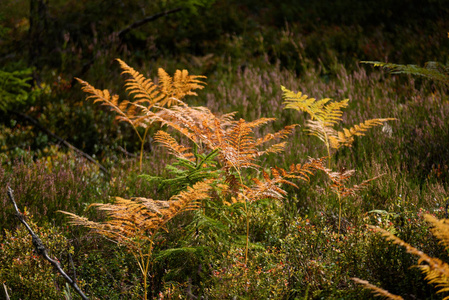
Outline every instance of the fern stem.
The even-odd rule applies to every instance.
[[[139,169],[140,173],[142,171],[143,155],[144,146],[145,142],[149,127],[146,127],[145,130],[143,137],[140,136],[140,134],[139,134],[139,138],[141,141],[140,158],[139,165]]]
[[[330,170],[331,166],[331,158],[330,149],[329,138],[326,132],[324,131],[325,138],[326,142],[325,142],[327,150],[329,160],[328,158],[328,167]]]
[[[339,211],[338,226],[338,233],[340,236],[341,222],[341,217],[342,205],[342,201],[341,196],[342,195],[338,194],[339,207]]]
[[[246,218],[246,239],[245,258],[245,268],[247,265],[248,256],[249,240],[249,212],[247,204],[248,201],[249,200],[245,199],[244,206]],[[240,170],[234,165],[234,167],[238,174],[240,181],[241,185],[244,186],[243,181]]]
[[[245,201],[246,219],[246,241],[245,258],[245,268],[247,265],[248,254],[249,242],[249,211],[247,207],[247,201]]]

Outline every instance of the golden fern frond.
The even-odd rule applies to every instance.
[[[268,148],[262,151],[258,151],[257,154],[257,156],[260,156],[267,153],[278,153],[283,152],[287,144],[286,142],[283,142],[279,143],[272,145]]]
[[[367,120],[363,122],[348,129],[343,129],[343,131],[339,131],[329,136],[330,146],[335,149],[339,149],[342,146],[347,146],[351,147],[354,140],[354,136],[363,136],[367,130],[375,126],[381,125],[385,122],[393,120],[397,120],[394,118],[380,118],[374,119]]]
[[[122,120],[128,122],[132,124],[132,120],[128,117],[125,111],[128,106],[129,101],[122,101],[122,103],[119,103],[119,95],[111,95],[108,90],[101,90],[97,89],[91,85],[89,83],[78,78],[75,79],[82,85],[82,90],[90,95],[85,100],[92,99],[94,103],[100,102],[101,105],[108,106],[122,118]]]
[[[116,197],[114,203],[110,204],[105,204],[95,203],[90,206],[95,207],[99,210],[105,211],[109,219],[109,220],[102,224],[107,225],[116,232],[129,237],[136,236],[136,231],[147,231],[146,235],[151,235],[154,230],[159,227],[159,226],[163,220],[165,212],[168,208],[168,204],[164,201],[156,200],[140,197],[136,198],[126,199],[120,197]]]
[[[293,131],[296,126],[299,126],[296,124],[292,124],[294,125],[289,125],[280,130],[275,133],[271,134],[271,133],[268,134],[263,137],[257,139],[255,143],[256,143],[256,146],[258,146],[274,139],[283,139],[290,135]]]
[[[154,140],[159,143],[163,145],[165,147],[176,157],[186,159],[192,161],[194,160],[194,156],[192,152],[188,152],[191,148],[180,145],[171,135],[164,131],[158,131],[154,136]]]
[[[206,78],[206,76],[198,75],[189,75],[188,71],[184,69],[185,70],[177,70],[174,75],[173,79],[173,83],[176,91],[176,98],[182,99],[186,95],[197,95],[193,90],[199,89],[203,89],[206,83],[198,79],[202,78]]]
[[[270,178],[269,174],[262,170],[263,180],[257,178],[253,178],[254,185],[250,187],[243,186],[243,190],[240,194],[242,199],[244,199],[249,202],[256,202],[262,199],[273,199],[280,200],[288,193],[279,186],[283,183],[297,186],[287,180],[285,180],[275,168],[271,168],[271,174],[273,178]]]
[[[315,170],[319,170],[324,166],[324,162],[325,158],[315,159],[310,158],[309,162],[302,164],[291,164],[288,172],[284,171],[285,173],[281,175],[286,178],[293,178],[300,179],[305,181],[309,181],[310,179],[309,175],[313,175]]]
[[[111,204],[106,204],[96,203],[91,205],[99,210],[107,212],[108,220],[104,222],[94,222],[87,219],[68,212],[61,211],[70,217],[70,224],[91,228],[100,234],[110,238],[117,242],[126,244],[128,248],[138,249],[141,242],[146,240],[149,241],[154,233],[163,227],[168,221],[181,212],[198,208],[200,200],[208,198],[208,192],[211,187],[211,180],[199,182],[186,190],[172,197],[167,201],[155,200],[141,197],[137,198],[127,199],[116,197],[115,202]]]
[[[76,78],[82,85],[82,90],[91,95],[86,98],[86,100],[93,99],[94,103],[100,102],[102,106],[107,106],[113,111],[117,113],[116,120],[123,121],[131,124],[134,128],[139,126],[144,128],[147,126],[145,122],[147,117],[141,114],[139,109],[138,111],[135,104],[127,100],[119,101],[119,95],[111,95],[108,90],[100,90],[95,88],[87,82],[80,79]]]
[[[354,174],[356,170],[349,170],[343,169],[339,171],[332,171],[331,169],[327,168],[322,164],[316,164],[314,167],[325,172],[331,180],[332,182],[331,188],[333,192],[343,198],[348,196],[355,195],[359,191],[367,187],[370,182],[377,179],[386,174],[382,174],[366,180],[356,185],[349,187],[346,185],[349,180]]]
[[[426,274],[426,278],[429,282],[437,285],[437,287],[443,287],[437,292],[445,292],[449,291],[449,265],[441,260],[437,258],[433,258],[395,236],[391,233],[381,228],[375,227],[376,230],[382,233],[386,238],[394,243],[404,247],[408,253],[415,255],[419,257],[418,262],[418,267]],[[435,218],[429,215],[425,215],[425,218],[433,224],[435,223]],[[439,231],[448,229],[445,227],[440,227],[440,224],[437,224],[438,230],[436,226],[435,230]],[[444,300],[449,299],[448,295]],[[427,264],[422,264],[424,262]]]
[[[99,225],[99,223],[88,220],[86,217],[82,217],[72,213],[64,211],[58,211],[69,216],[70,220],[70,224],[77,226],[83,226],[88,228],[93,229],[97,228]]]
[[[185,135],[194,142],[198,143],[203,139],[207,144],[207,132],[211,132],[215,131],[217,124],[216,119],[221,128],[232,123],[227,120],[228,116],[225,116],[225,118],[219,117],[214,114],[206,107],[190,107],[186,105],[179,106],[174,106],[168,109],[162,107],[159,116],[162,120],[164,124],[169,126]]]
[[[167,209],[172,212],[172,215],[167,221],[180,212],[197,209],[200,205],[200,200],[203,200],[209,198],[208,191],[212,188],[211,185],[214,179],[210,179],[202,181],[196,183],[191,187],[187,187],[187,189],[174,196],[170,198],[170,207]]]
[[[276,167],[271,168],[271,175],[262,170],[262,179],[254,178],[253,177],[254,185],[250,187],[244,186],[242,197],[248,201],[253,202],[266,198],[279,200],[283,199],[287,192],[279,186],[283,184],[289,185],[298,188],[298,186],[290,180],[293,179],[300,179],[305,181],[309,181],[309,175],[312,175],[314,170],[316,170],[318,165],[323,163],[321,159],[316,159],[304,164],[293,164],[288,171],[282,168]]]
[[[310,108],[316,100],[315,98],[310,98],[306,95],[302,94],[302,92],[295,93],[292,91],[288,89],[283,86],[281,86],[281,88],[283,92],[283,99],[285,100],[284,104],[286,104],[285,108],[288,108],[306,112],[312,115],[314,112],[309,110],[311,109]]]
[[[273,118],[259,118],[259,119],[252,121],[248,122],[247,121],[245,126],[249,128],[256,128],[266,124],[275,120],[277,119]]]
[[[228,167],[233,167],[237,169],[251,167],[257,168],[259,166],[254,163],[255,158],[257,155],[257,150],[255,142],[251,128],[245,120],[241,119],[225,133],[224,139],[226,144],[226,148],[222,150],[221,156],[224,157],[224,160]],[[249,123],[252,125],[255,123]]]
[[[82,226],[91,229],[95,232],[106,237],[111,239],[117,243],[126,244],[128,248],[132,249],[136,249],[136,245],[131,241],[127,235],[128,231],[119,229],[111,224],[105,223],[95,222],[91,221],[84,217],[79,216],[75,214],[63,211],[59,211],[67,215],[68,215],[70,220],[69,223],[76,226]]]
[[[153,83],[151,79],[147,79],[141,74],[121,60],[117,59],[120,65],[123,70],[122,74],[128,74],[132,77],[126,80],[125,85],[127,92],[136,100],[132,103],[139,104],[147,103],[147,106],[150,107],[162,100],[165,96],[159,92],[157,85]]]
[[[315,109],[317,111],[316,116],[317,114],[316,119],[321,121],[329,126],[330,124],[334,124],[342,120],[342,117],[343,113],[341,109],[348,106],[349,99],[346,99],[338,102],[332,102],[326,105],[322,104],[324,105],[319,104]],[[327,103],[328,101],[324,102]]]
[[[425,215],[425,220],[429,222],[433,227],[431,230],[433,234],[434,235],[435,235],[446,248],[449,249],[449,219],[442,219],[440,220],[435,217],[431,215]]]
[[[392,294],[386,290],[383,289],[369,283],[368,281],[362,280],[358,278],[351,278],[353,281],[359,284],[364,286],[364,288],[371,290],[374,294],[376,296],[385,297],[392,300],[402,300],[404,299],[400,296]]]
[[[172,78],[166,71],[161,68],[158,69],[159,82],[159,86],[160,90],[165,96],[164,100],[162,101],[160,105],[169,107],[178,100],[182,100],[186,95],[198,95],[192,90],[199,89],[203,89],[205,84],[206,83],[198,79],[202,78],[206,78],[205,76],[189,75],[187,70],[177,70]]]
[[[327,145],[328,145],[330,138],[331,137],[336,135],[337,131],[333,128],[320,121],[316,120],[308,120],[306,125],[308,129],[307,130],[309,134],[317,137],[323,142]]]

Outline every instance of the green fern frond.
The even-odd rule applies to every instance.
[[[377,61],[362,61],[362,63],[371,64],[377,67],[381,67],[385,69],[389,69],[393,74],[408,74],[420,76],[428,78],[442,83],[449,86],[449,67],[440,63],[436,62],[427,62],[424,67],[420,67],[416,65],[402,65],[398,64],[381,62]]]
[[[200,181],[216,178],[218,176],[219,170],[217,170],[217,163],[215,159],[219,154],[219,148],[207,154],[199,154],[195,145],[193,153],[189,153],[192,157],[190,160],[180,156],[176,156],[176,161],[172,164],[166,166],[166,169],[175,177],[167,179],[146,175],[138,176],[149,181],[156,181],[160,182],[159,185],[158,190],[168,187],[173,188],[175,193],[185,189],[186,187],[191,186]]]
[[[170,153],[172,153],[175,157],[185,159],[190,161],[194,160],[194,156],[192,152],[188,152],[191,148],[180,145],[171,135],[164,131],[159,130],[154,136],[155,143],[156,142],[161,144],[168,149]]]
[[[31,69],[19,70],[21,71],[8,72],[0,70],[0,111],[6,111],[18,105],[22,105],[29,101],[31,90],[31,85],[27,82],[31,80],[32,71]]]

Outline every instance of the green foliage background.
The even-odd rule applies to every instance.
[[[5,283],[15,300],[44,290],[52,300],[62,296],[60,281],[48,270],[39,274],[34,268],[10,271],[21,247],[25,247],[27,237],[18,229],[5,192],[7,183],[13,187],[20,207],[27,207],[38,227],[57,239],[47,242],[59,249],[55,256],[66,257],[68,240],[73,247],[73,260],[87,293],[101,299],[119,299],[136,297],[142,292],[138,274],[125,251],[87,231],[69,227],[58,210],[66,210],[101,221],[102,215],[86,209],[93,202],[109,202],[112,196],[130,197],[139,196],[166,199],[181,187],[169,185],[177,175],[193,175],[201,179],[205,174],[174,160],[160,147],[148,140],[144,168],[140,173],[136,156],[140,146],[129,126],[114,121],[114,115],[106,108],[88,102],[73,77],[79,77],[102,89],[118,91],[123,82],[115,58],[120,58],[149,78],[155,78],[159,66],[172,73],[177,69],[188,69],[190,74],[207,76],[207,86],[197,97],[188,99],[189,105],[203,105],[218,113],[238,112],[237,116],[249,121],[262,117],[276,117],[278,121],[264,128],[260,135],[294,124],[305,124],[305,115],[283,109],[280,85],[316,98],[351,99],[343,117],[343,128],[370,118],[395,117],[398,121],[373,131],[349,148],[337,151],[333,159],[336,168],[357,169],[353,184],[386,172],[345,207],[342,238],[336,237],[338,200],[328,192],[323,175],[318,175],[297,189],[287,188],[289,195],[281,205],[261,201],[252,207],[250,261],[247,272],[251,275],[251,290],[242,280],[241,255],[244,224],[238,210],[216,203],[207,208],[214,218],[191,212],[173,220],[168,233],[157,240],[152,268],[152,297],[225,297],[288,299],[365,299],[373,297],[348,279],[357,276],[405,297],[441,299],[414,266],[416,259],[368,231],[366,224],[383,226],[430,255],[447,260],[447,253],[428,232],[421,215],[426,211],[441,218],[446,216],[449,166],[449,102],[446,86],[431,76],[410,76],[417,72],[436,71],[447,76],[449,49],[447,33],[449,8],[444,0],[378,1],[270,1],[266,0],[118,1],[33,1],[42,4],[39,20],[31,22],[30,1],[5,0],[0,3],[0,224],[2,237],[0,281]],[[327,154],[320,142],[308,137],[300,127],[288,141],[290,145],[282,155],[266,157],[263,165],[283,167]],[[22,116],[30,116],[43,126],[91,156],[110,171],[109,177],[96,166],[63,146]],[[149,16],[179,7],[183,9],[132,30],[120,39],[116,33],[137,21]],[[391,63],[383,66],[408,74],[393,74],[360,61]],[[37,276],[34,284],[20,281],[22,276]],[[145,178],[162,178],[163,185]],[[23,260],[38,264],[29,254]],[[150,129],[150,137],[159,128]],[[208,164],[205,173],[215,166]],[[378,215],[373,210],[388,212]]]

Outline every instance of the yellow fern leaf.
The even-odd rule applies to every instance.
[[[119,95],[113,95],[111,96],[108,90],[100,90],[95,88],[87,82],[77,78],[76,79],[82,86],[82,91],[87,92],[85,93],[91,94],[85,100],[92,99],[95,103],[100,102],[101,105],[108,106],[120,116],[124,121],[132,123],[131,119],[127,115],[125,111],[129,101],[123,101],[122,105],[119,102]]]
[[[391,233],[383,229],[375,227],[376,230],[382,233],[386,238],[394,243],[404,247],[408,253],[418,256],[418,267],[426,274],[426,278],[430,283],[435,284],[439,287],[443,287],[437,292],[442,292],[449,291],[449,264],[437,258],[433,258],[395,236]],[[438,232],[444,236],[448,236],[447,220],[441,222],[431,215],[425,215],[425,219],[429,221],[433,226],[434,224],[433,233]],[[444,298],[449,300],[449,296]]]
[[[348,129],[343,129],[343,131],[336,132],[329,136],[330,146],[335,149],[338,149],[342,146],[347,146],[351,147],[354,140],[354,136],[363,136],[367,130],[375,126],[381,125],[385,122],[393,120],[397,120],[394,118],[381,118],[375,119],[367,120],[363,122]]]
[[[366,289],[370,289],[374,294],[376,296],[386,297],[387,298],[393,300],[402,300],[404,299],[400,296],[392,294],[386,290],[383,289],[369,283],[368,281],[362,280],[358,278],[351,278],[353,281],[359,284],[364,286]]]
[[[289,90],[283,86],[281,86],[283,93],[283,97],[285,101],[286,107],[284,108],[289,108],[301,111],[307,112],[311,116],[312,120],[316,120],[322,122],[325,127],[331,126],[337,122],[341,121],[342,113],[341,109],[348,106],[349,99],[346,99],[339,102],[329,102],[332,100],[330,98],[326,98],[316,101],[316,98],[308,98],[308,96],[301,93],[302,92],[295,93]]]
[[[306,124],[308,133],[311,135],[318,137],[327,147],[329,147],[331,139],[331,137],[335,136],[338,132],[333,128],[318,120],[308,120]]]
[[[159,131],[155,134],[154,139],[155,141],[163,145],[176,157],[186,159],[192,161],[194,160],[194,156],[192,152],[188,152],[191,148],[180,145],[172,136],[164,131]]]
[[[153,83],[151,79],[146,79],[143,75],[138,72],[121,60],[117,59],[120,65],[123,70],[122,74],[128,74],[132,77],[126,80],[125,86],[128,93],[135,99],[134,104],[145,104],[149,107],[153,106],[164,98],[164,95],[159,92],[158,86]]]
[[[449,248],[449,219],[445,219],[439,220],[435,217],[431,215],[425,215],[425,220],[429,222],[433,227],[431,230],[432,232],[440,241],[448,250]]]
[[[187,95],[197,95],[193,90],[199,89],[203,89],[205,84],[203,81],[199,80],[201,78],[206,78],[205,76],[189,75],[187,70],[177,70],[172,78],[166,71],[159,67],[158,71],[159,81],[159,85],[161,93],[163,93],[165,97],[163,101],[161,101],[160,105],[169,107],[181,100]]]

